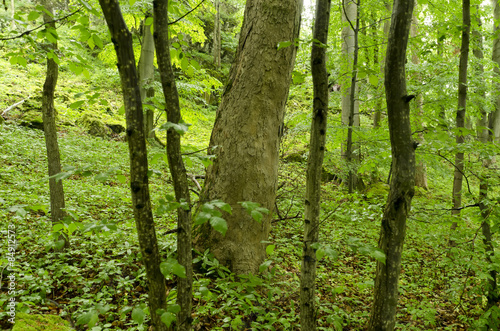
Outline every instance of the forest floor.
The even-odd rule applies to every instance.
[[[86,329],[86,324],[96,325],[91,330],[148,330],[145,271],[141,263],[133,217],[130,212],[130,195],[128,185],[128,150],[125,142],[92,137],[76,127],[62,127],[59,133],[62,160],[67,177],[64,182],[68,213],[72,216],[67,228],[71,231],[71,248],[61,253],[52,252],[51,226],[48,215],[49,199],[43,131],[25,128],[9,123],[0,126],[0,222],[3,234],[9,225],[14,225],[17,242],[15,268],[18,311],[36,314],[53,314],[62,316],[80,330]],[[449,187],[436,181],[428,191],[417,190],[407,228],[407,236],[403,255],[397,323],[397,330],[456,330],[479,329],[485,305],[484,286],[486,274],[480,228],[468,207],[458,231],[449,234]],[[194,285],[193,326],[197,330],[299,330],[299,281],[302,244],[302,204],[305,182],[305,162],[281,162],[277,205],[279,213],[275,213],[270,241],[269,260],[259,275],[236,279],[206,253],[197,254],[207,271],[195,274]],[[342,186],[329,182],[322,185],[322,217],[320,237],[326,255],[319,263],[317,280],[318,324],[321,330],[363,330],[369,317],[377,255],[376,246],[387,189],[383,184],[373,184],[364,192],[348,195]],[[156,211],[160,200],[172,192],[170,177],[163,150],[151,146],[149,155],[152,172],[150,183],[153,205]],[[163,259],[175,256],[175,236],[166,232],[175,227],[174,213],[156,214],[156,228]],[[7,259],[1,257],[0,327],[9,329],[6,311],[8,278]],[[189,157],[188,172],[204,175],[203,160],[195,155]],[[175,282],[168,277],[169,302],[175,302]],[[448,246],[450,234],[457,243],[453,248]],[[6,252],[7,240],[3,240],[2,252]]]

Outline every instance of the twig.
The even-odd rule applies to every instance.
[[[199,191],[201,192],[202,189],[199,183],[196,179],[196,176],[192,174],[187,174],[188,178],[189,176],[190,178],[195,184]]]
[[[464,173],[464,172],[459,169],[454,163],[444,156],[440,154],[439,150],[437,154],[437,155],[441,157],[450,163],[454,168],[460,172],[465,179],[467,184],[468,191],[471,195],[472,193],[470,187],[469,181],[467,176]]]
[[[206,1],[204,0],[203,0],[195,7],[179,18],[172,22],[169,22],[168,25],[171,25],[176,23],[188,15],[195,10],[202,4],[204,4],[202,3]]]
[[[80,11],[81,11],[81,8],[80,8],[75,11],[61,18],[46,22],[32,29],[25,31],[22,33],[16,36],[4,38],[0,38],[0,40],[8,40],[17,39],[29,34],[34,31],[39,29],[45,26],[46,25],[60,21],[61,21],[75,14]]]
[[[13,109],[19,105],[20,105],[26,101],[26,99],[24,99],[10,106],[3,111],[1,115],[2,116],[6,115],[9,111]],[[28,96],[27,100],[29,98]]]

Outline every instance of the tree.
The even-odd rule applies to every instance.
[[[304,243],[301,273],[300,298],[301,304],[300,308],[301,324],[302,330],[316,330],[315,286],[316,272],[316,251],[318,247],[320,206],[321,181],[322,169],[326,138],[328,110],[328,75],[326,67],[326,46],[328,39],[328,35],[331,0],[317,0],[313,38],[319,42],[313,42],[311,54],[311,67],[313,82],[314,98],[308,161],[305,206],[304,231]]]
[[[181,308],[177,315],[177,330],[191,330],[192,282],[192,228],[190,198],[187,176],[181,153],[180,134],[171,126],[167,131],[167,153],[170,172],[172,176],[176,201],[180,203],[177,209],[178,224],[177,229],[177,250],[179,263],[185,268],[185,277],[177,277],[177,302]],[[182,121],[179,102],[179,98],[172,66],[169,47],[168,14],[168,0],[154,0],[154,37],[162,85],[166,104],[168,125],[178,125]]]
[[[415,185],[422,188],[428,190],[427,177],[426,166],[423,160],[418,160],[416,164]],[[424,115],[423,106],[423,94],[419,93],[416,97],[416,102],[417,106],[418,116],[421,117]],[[418,19],[417,15],[414,14],[412,20],[412,25],[410,31],[410,37],[414,39],[417,35]],[[415,121],[416,127],[419,132],[418,137],[421,144],[424,139],[423,128],[421,122],[417,120]],[[412,56],[412,63],[416,65],[420,64],[420,60],[416,49]],[[418,75],[417,80],[422,80]],[[417,6],[417,0],[415,0],[415,6]]]
[[[401,265],[401,258],[406,230],[406,221],[414,193],[415,171],[415,150],[416,146],[412,138],[410,119],[410,102],[413,97],[407,95],[405,74],[406,52],[411,21],[414,5],[414,0],[395,0],[394,2],[387,48],[385,71],[385,85],[389,127],[392,152],[392,177],[386,205],[383,213],[381,230],[378,247],[385,253],[385,263],[378,260],[377,265],[374,292],[374,300],[368,328],[370,330],[393,330],[395,325],[395,319],[398,296],[398,282]]]
[[[295,47],[277,48],[279,42],[293,44],[298,35],[302,4],[302,0],[247,0],[236,58],[231,68],[229,77],[216,118],[210,141],[211,152],[214,156],[213,163],[207,170],[205,184],[201,198],[202,202],[219,199],[231,205],[233,211],[232,215],[224,215],[229,227],[224,237],[207,224],[200,227],[197,231],[195,242],[198,249],[204,252],[208,247],[218,260],[238,274],[255,273],[265,257],[265,246],[262,241],[267,240],[270,229],[271,215],[264,216],[260,222],[255,221],[238,202],[250,201],[258,203],[263,207],[272,211],[276,193],[280,138],[282,130],[284,112],[296,51]]]
[[[358,11],[359,3],[352,0],[343,0],[342,5],[342,18],[345,25],[342,31],[342,47],[343,61],[345,68],[344,73],[346,77],[341,85],[342,91],[342,124],[348,127],[345,149],[342,150],[342,154],[346,161],[349,169],[348,184],[349,192],[352,193],[353,189],[357,182],[357,178],[352,161],[358,157],[354,157],[352,136],[354,127],[359,127],[360,123],[359,116],[359,103],[356,97],[357,91],[357,71],[358,49],[359,19]]]
[[[58,140],[57,141],[56,113],[54,105],[54,94],[58,78],[58,68],[56,50],[57,52],[57,41],[47,44],[47,68],[45,81],[42,94],[42,115],[48,164],[50,199],[50,205],[52,225],[61,223],[66,215],[65,208],[65,201],[63,184],[62,180],[53,177],[61,172],[61,164]],[[53,12],[51,1],[47,0],[43,4],[47,11],[43,15],[44,22],[47,27],[47,32],[53,35],[56,39],[57,33],[55,29],[55,23],[52,18]],[[56,245],[57,248],[69,247],[69,239],[66,235],[61,234]]]
[[[498,0],[492,0],[493,6],[493,16],[494,22],[493,35],[495,38],[493,41],[493,48],[492,59],[496,64],[494,71],[495,77],[499,78],[500,74],[500,4]],[[495,109],[493,113],[491,118],[493,131],[493,139],[496,144],[500,144],[500,82],[496,80],[495,87]]]
[[[471,23],[470,12],[470,0],[463,0],[462,7],[463,12],[462,16],[463,20],[462,29],[462,41],[460,53],[459,75],[458,86],[458,103],[456,115],[456,142],[458,149],[464,143],[465,139],[464,133],[461,131],[465,126],[465,121],[467,97],[467,74],[470,38],[470,27]],[[464,167],[464,151],[457,150],[455,157],[455,163],[453,187],[452,200],[453,202],[452,217],[459,217],[462,198],[461,192],[462,188]],[[454,220],[451,227],[452,231],[456,229],[458,222]],[[450,240],[450,244],[454,244],[453,240]]]
[[[153,37],[151,30],[151,25],[147,25],[146,23],[151,16],[150,12],[147,12],[142,23],[142,40],[141,51],[138,66],[138,73],[141,98],[142,102],[144,103],[146,99],[154,96],[154,90],[150,85],[154,79],[154,57],[155,49]],[[154,111],[149,107],[147,107],[144,119],[146,138],[154,138],[156,133],[153,131],[154,125]]]
[[[220,0],[215,0],[215,7],[216,13],[214,21],[213,47],[213,51],[214,63],[218,69],[221,65],[221,35],[220,12]]]
[[[132,204],[142,258],[146,271],[148,287],[148,298],[152,324],[156,331],[169,329],[161,320],[160,311],[166,309],[166,295],[165,278],[160,270],[160,258],[151,206],[149,190],[147,152],[144,131],[142,104],[132,44],[132,36],[123,19],[118,2],[114,0],[99,0],[103,12],[113,41],[118,61],[117,65],[120,75],[126,115],[127,129],[127,136],[130,160],[130,183],[132,199]]]

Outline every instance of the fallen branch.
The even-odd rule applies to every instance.
[[[16,107],[20,105],[26,101],[29,97],[26,99],[24,99],[10,106],[3,111],[1,115],[2,116],[6,115],[7,113]]]

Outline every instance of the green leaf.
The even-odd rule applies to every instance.
[[[372,75],[369,76],[369,83],[374,86],[378,86],[378,84],[379,80],[377,76],[372,74]]]
[[[169,327],[170,327],[172,323],[176,320],[176,315],[170,312],[166,312],[161,315],[161,321]]]
[[[321,248],[316,250],[316,257],[317,261],[321,260],[325,255],[325,251]]]
[[[384,264],[386,263],[386,257],[385,253],[381,250],[377,248],[377,249],[374,250],[370,255],[375,258],[378,262],[380,262]]]
[[[27,66],[27,61],[24,57],[18,56],[17,59],[17,63],[22,66],[25,67]]]
[[[269,268],[269,267],[272,263],[272,260],[268,260],[264,262],[259,266],[259,273],[261,273],[265,271],[265,270]]]
[[[136,0],[129,0],[129,5],[132,6],[135,4]]]
[[[173,274],[181,278],[186,278],[186,272],[185,267],[180,264],[179,264],[177,260],[172,258],[167,259],[169,260],[160,263],[160,269],[162,273],[166,278],[172,274]]]
[[[200,225],[205,223],[211,218],[211,214],[210,214],[206,212],[200,211],[196,216],[194,222],[195,225]]]
[[[148,17],[145,21],[144,25],[145,24],[147,26],[151,25],[151,23],[152,25],[154,20],[153,17]]]
[[[40,16],[40,12],[36,11],[31,11],[28,16],[28,21],[32,21],[36,20]]]
[[[69,107],[72,109],[77,109],[84,104],[85,101],[84,100],[81,100],[71,103]]]
[[[184,72],[186,72],[188,70],[189,64],[189,59],[186,57],[184,57],[181,61],[181,67]]]
[[[271,255],[274,252],[275,246],[274,244],[270,244],[272,245],[268,245],[266,248],[266,253],[267,255]]]
[[[182,135],[186,132],[188,131],[189,126],[191,126],[192,125],[187,123],[181,122],[177,123],[167,122],[161,126],[157,129],[160,130],[161,132],[161,130],[165,131],[171,129],[171,128],[175,130],[178,134]]]
[[[172,305],[168,305],[167,310],[169,312],[176,314],[181,311],[181,309],[180,305],[176,304],[170,304]]]
[[[118,181],[123,184],[127,182],[127,177],[123,175],[119,174],[116,176]]]
[[[134,308],[132,312],[132,318],[136,323],[140,325],[143,324],[145,316],[146,315],[142,309],[137,307],[138,308]]]
[[[305,75],[302,74],[302,73],[295,71],[293,71],[292,74],[292,79],[294,84],[300,84],[304,82],[305,80]]]
[[[98,35],[94,34],[93,36],[92,34],[92,38],[95,44],[96,45],[100,48],[103,49],[103,43],[101,39]]]
[[[252,210],[250,213],[253,219],[258,222],[261,223],[263,217],[262,213],[257,210]]]
[[[228,227],[227,223],[223,218],[219,217],[213,217],[210,219],[210,223],[212,227],[223,235],[227,232]]]
[[[54,225],[53,224],[52,231],[54,232],[58,232],[62,230],[63,228],[64,230],[64,224],[58,223]]]
[[[279,50],[283,48],[290,47],[288,46],[292,45],[292,42],[291,41],[282,41],[284,42],[279,42],[277,48],[277,50]]]
[[[220,200],[215,200],[211,202],[211,203],[218,208],[230,214],[232,214],[232,209],[230,205]]]

